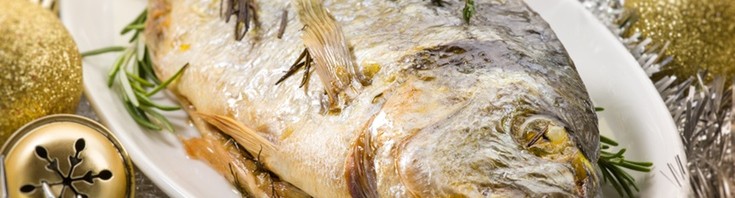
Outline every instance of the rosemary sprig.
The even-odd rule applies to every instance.
[[[633,193],[631,187],[637,192],[639,189],[635,182],[634,178],[626,172],[623,168],[635,171],[646,172],[650,172],[653,165],[651,162],[644,162],[632,161],[625,159],[624,155],[626,151],[625,147],[616,152],[612,152],[611,148],[618,145],[618,143],[604,136],[600,136],[602,146],[598,163],[605,182],[609,182],[615,189],[621,197],[633,197]]]
[[[475,4],[474,0],[465,0],[465,6],[463,10],[463,18],[466,23],[469,24],[470,22],[471,17],[475,14],[476,10],[475,8]]]
[[[235,38],[237,41],[241,41],[249,30],[252,24],[257,25],[258,18],[255,4],[253,0],[221,0],[220,3],[220,16],[223,17],[226,23],[229,23],[231,16],[234,15],[236,16],[235,25]]]
[[[314,62],[308,50],[308,49],[305,48],[294,63],[285,74],[281,78],[277,80],[276,85],[277,85],[281,83],[288,78],[293,75],[299,70],[302,68],[305,70],[300,84],[299,88],[303,87],[307,85],[309,78],[310,80],[310,75],[311,67],[313,66]]]
[[[126,110],[136,123],[148,129],[158,131],[165,129],[166,131],[174,132],[174,127],[167,118],[158,112],[158,110],[167,111],[179,110],[181,107],[162,105],[157,103],[150,99],[150,97],[165,88],[179,77],[188,66],[188,63],[178,70],[175,75],[162,82],[157,77],[152,68],[153,64],[148,49],[144,43],[144,38],[141,36],[144,29],[147,16],[147,11],[145,10],[121,31],[121,35],[132,34],[128,47],[116,46],[108,47],[89,51],[81,54],[85,57],[112,52],[123,52],[115,61],[112,69],[109,73],[107,83],[108,87],[116,87],[123,101],[123,104]]]
[[[653,165],[651,162],[643,162],[627,160],[624,155],[627,150],[626,148],[621,149],[616,152],[612,151],[612,148],[619,145],[617,142],[607,137],[601,135],[600,138],[601,147],[600,156],[597,163],[603,176],[603,181],[613,186],[621,197],[633,197],[633,188],[637,193],[639,190],[634,178],[623,169],[644,172],[650,172]],[[605,110],[604,108],[598,107],[594,107],[597,112]]]

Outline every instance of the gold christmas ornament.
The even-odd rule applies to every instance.
[[[674,74],[686,77],[690,76],[701,70],[706,70],[713,74],[721,74],[730,76],[735,74],[735,1],[731,0],[625,0],[625,8],[635,12],[639,17],[630,30],[641,32],[644,37],[651,38],[653,43],[662,44],[671,42],[665,53],[675,58],[666,68],[673,70]]]
[[[0,143],[4,142],[12,132],[24,124],[35,119],[49,114],[66,113],[73,113],[83,92],[82,77],[81,58],[75,43],[70,35],[55,15],[37,5],[25,0],[0,0]]]

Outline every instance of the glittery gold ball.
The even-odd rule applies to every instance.
[[[639,31],[645,36],[652,39],[654,43],[664,44],[667,40],[670,44],[666,54],[674,57],[674,61],[668,66],[676,75],[689,76],[700,70],[708,70],[712,74],[720,74],[731,76],[735,73],[735,1],[731,0],[625,0],[625,7],[629,10],[634,10],[641,17],[634,25],[632,30]]]
[[[80,54],[72,38],[56,16],[41,7],[26,0],[0,0],[0,143],[4,142],[12,132],[24,124],[44,115],[60,113],[73,113],[79,101],[83,89],[82,84],[82,71]]]

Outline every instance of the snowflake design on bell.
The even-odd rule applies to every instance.
[[[92,185],[97,180],[101,180],[105,181],[111,179],[113,175],[111,171],[104,169],[98,173],[94,173],[93,171],[89,170],[81,176],[74,177],[76,176],[72,175],[77,166],[84,162],[84,160],[80,155],[82,151],[84,151],[86,144],[84,138],[78,138],[74,144],[75,154],[67,157],[71,167],[64,173],[59,167],[59,160],[56,158],[51,158],[46,148],[41,145],[35,146],[35,155],[49,164],[44,167],[48,170],[53,172],[58,176],[58,180],[54,181],[47,181],[44,179],[39,180],[38,183],[32,184],[25,184],[19,189],[23,193],[31,193],[37,190],[42,190],[44,183],[45,183],[50,187],[62,185],[62,189],[58,197],[62,197],[66,193],[67,190],[71,190],[75,198],[76,197],[81,197],[85,198],[89,196],[83,192],[81,192],[72,184],[79,182],[85,182]]]

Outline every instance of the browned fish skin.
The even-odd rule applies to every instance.
[[[565,50],[547,24],[520,0],[476,1],[477,12],[468,26],[463,22],[461,12],[463,4],[453,2],[438,8],[423,0],[325,1],[325,5],[341,26],[357,64],[363,68],[378,64],[380,70],[372,79],[372,85],[360,88],[340,114],[333,115],[319,113],[324,86],[316,79],[311,79],[312,91],[305,95],[293,79],[279,86],[272,85],[303,48],[300,35],[303,25],[296,17],[290,18],[282,39],[276,39],[281,13],[290,0],[257,0],[260,26],[239,42],[233,39],[232,24],[225,24],[218,16],[218,1],[192,0],[151,0],[146,34],[157,69],[162,78],[168,78],[186,61],[192,64],[172,88],[204,114],[223,117],[235,122],[267,140],[263,145],[272,145],[274,150],[261,160],[270,171],[315,197],[440,197],[453,196],[486,197],[593,196],[598,194],[599,182],[590,164],[598,159],[599,139],[596,116],[585,88]],[[261,145],[245,145],[252,152]]]

